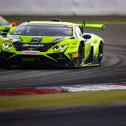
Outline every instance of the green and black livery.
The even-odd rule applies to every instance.
[[[0,40],[0,61],[1,63],[14,64],[25,64],[39,63],[40,65],[61,66],[75,67],[92,66],[99,66],[102,60],[103,56],[103,48],[104,42],[102,38],[92,33],[85,33],[85,28],[97,28],[104,29],[106,25],[102,24],[85,24],[87,23],[78,24],[65,22],[51,21],[29,21],[31,22],[27,22],[23,23],[16,27],[16,29],[11,32],[5,37],[1,37]]]

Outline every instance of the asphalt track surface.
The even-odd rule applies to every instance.
[[[6,88],[14,88],[35,87],[63,85],[86,84],[106,83],[111,82],[126,82],[126,24],[119,24],[107,24],[107,27],[105,31],[97,30],[86,30],[86,32],[93,32],[99,35],[104,38],[105,42],[104,54],[104,58],[101,67],[97,67],[77,69],[46,68],[34,67],[34,66],[27,68],[21,68],[19,67],[11,69],[0,69],[0,89],[2,90]],[[51,125],[60,126],[126,126],[126,106],[109,107],[101,108],[94,109],[96,108],[90,109],[86,108],[67,109],[43,111],[28,111],[14,112],[0,113],[0,125],[3,126],[18,126],[16,125],[23,126],[27,125],[34,126],[53,126]]]
[[[103,107],[99,106],[91,107],[81,107],[64,109],[60,109],[44,110],[34,110],[20,111],[8,112],[4,113],[0,113],[0,125],[3,126],[126,126],[126,120],[125,122],[126,112],[126,106],[122,106],[111,106]]]

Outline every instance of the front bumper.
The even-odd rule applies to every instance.
[[[32,63],[44,65],[48,65],[52,66],[54,65],[59,66],[63,66],[74,65],[74,64],[73,60],[70,59],[62,53],[54,53],[43,55],[30,55],[18,54],[10,52],[2,52],[0,56],[0,61],[3,62],[7,62],[11,64],[32,64]]]

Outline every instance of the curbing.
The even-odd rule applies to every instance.
[[[86,85],[81,84],[81,85],[64,86],[50,87],[40,87],[20,89],[8,89],[2,90],[0,91],[0,95],[29,95],[44,94],[53,94],[71,92],[75,92],[90,91],[102,91],[117,90],[121,90],[126,89],[126,82],[120,82],[118,83],[111,83],[103,84],[105,83],[100,84]]]

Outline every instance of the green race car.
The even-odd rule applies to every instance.
[[[87,23],[78,24],[65,22],[61,22],[56,20],[54,21],[30,21],[23,23],[16,27],[17,28],[5,37],[1,37],[0,40],[0,60],[1,64],[5,65],[12,64],[27,64],[38,63],[42,65],[57,66],[79,67],[88,66],[99,66],[102,60],[103,56],[103,47],[104,43],[103,39],[96,35],[92,33],[86,33],[84,32],[84,28],[99,28],[104,29],[106,25],[102,24],[85,24]]]

